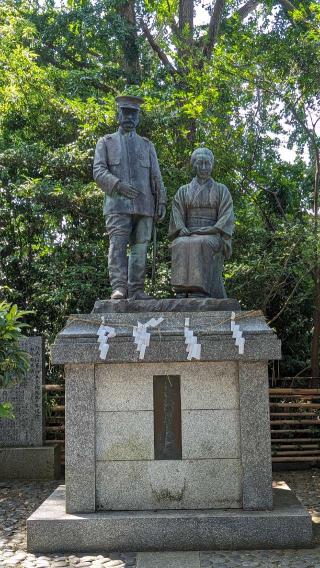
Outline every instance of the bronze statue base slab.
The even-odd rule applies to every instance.
[[[113,313],[158,312],[187,312],[210,311],[240,311],[241,307],[238,300],[229,298],[225,299],[205,298],[180,298],[158,299],[155,298],[150,300],[135,300],[131,299],[111,300],[97,300],[94,305],[92,313]]]

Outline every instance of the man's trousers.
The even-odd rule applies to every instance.
[[[111,214],[106,216],[106,227],[109,238],[109,247],[108,260],[109,274],[111,285],[113,291],[118,288],[123,288],[128,291],[128,295],[132,296],[135,292],[144,290],[144,285],[147,257],[147,249],[152,235],[153,217],[133,214]],[[130,254],[128,259],[127,252],[128,243],[130,246]]]

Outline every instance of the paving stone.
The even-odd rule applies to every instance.
[[[137,558],[137,568],[200,568],[200,560],[198,552],[170,552],[166,553],[164,552],[158,553],[146,552],[144,553],[138,553]]]
[[[80,556],[75,554],[50,556],[29,554],[26,550],[26,540],[25,523],[26,519],[52,492],[58,484],[54,482],[8,482],[0,483],[1,502],[0,521],[0,568],[7,568],[41,568],[43,562],[43,568],[62,568],[70,566],[77,568],[85,568],[94,566],[93,568],[129,568],[136,566],[135,553],[110,553],[105,550],[103,554],[95,555],[84,554]],[[315,468],[310,470],[298,472],[278,472],[273,475],[276,481],[283,480],[289,485],[318,520],[318,525],[315,525],[315,548],[306,550],[226,551],[204,552],[200,553],[200,568],[320,568],[320,533],[320,470]],[[154,554],[152,568],[157,568],[156,558]],[[11,531],[3,531],[9,527]],[[84,558],[92,558],[87,562]],[[183,568],[189,568],[187,564]]]

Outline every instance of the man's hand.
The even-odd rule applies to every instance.
[[[185,227],[181,229],[179,235],[181,237],[190,236],[191,234],[189,230]]]
[[[166,214],[166,206],[163,204],[159,204],[158,208],[157,219],[157,223],[159,223],[163,222],[164,219]]]
[[[117,185],[115,189],[117,193],[119,193],[123,196],[129,199],[134,199],[139,195],[139,191],[137,190],[129,184],[125,182],[120,181]]]

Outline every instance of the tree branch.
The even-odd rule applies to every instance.
[[[213,49],[217,39],[220,27],[223,12],[225,4],[225,0],[216,0],[211,15],[209,24],[208,35],[207,41],[204,48],[204,54],[209,58],[211,57]]]
[[[284,9],[288,14],[288,12],[292,12],[296,9],[294,5],[288,0],[278,0],[278,3],[281,4]]]
[[[184,32],[185,26],[188,26],[188,35],[192,38],[193,30],[193,24],[194,14],[193,16],[194,8],[194,0],[179,0],[179,28],[180,32]]]
[[[303,275],[297,280],[295,285],[293,289],[287,298],[285,302],[280,310],[268,323],[268,325],[270,325],[276,321],[285,310],[287,307],[290,301],[294,295],[299,285],[305,276],[305,273],[303,273]]]
[[[237,15],[239,17],[240,21],[242,21],[253,11],[257,8],[260,3],[261,5],[261,0],[249,0],[246,4],[242,5],[233,15]]]
[[[154,52],[157,54],[160,60],[172,76],[175,76],[178,72],[172,64],[167,56],[157,43],[154,38],[145,22],[141,18],[139,21],[140,27]]]
[[[262,4],[262,0],[248,0],[248,2],[239,8],[233,15],[238,15],[241,21],[242,21],[253,11],[261,4]],[[289,0],[276,0],[275,4],[276,3],[280,4],[284,9],[286,13],[290,18],[289,12],[293,12],[296,8]]]

